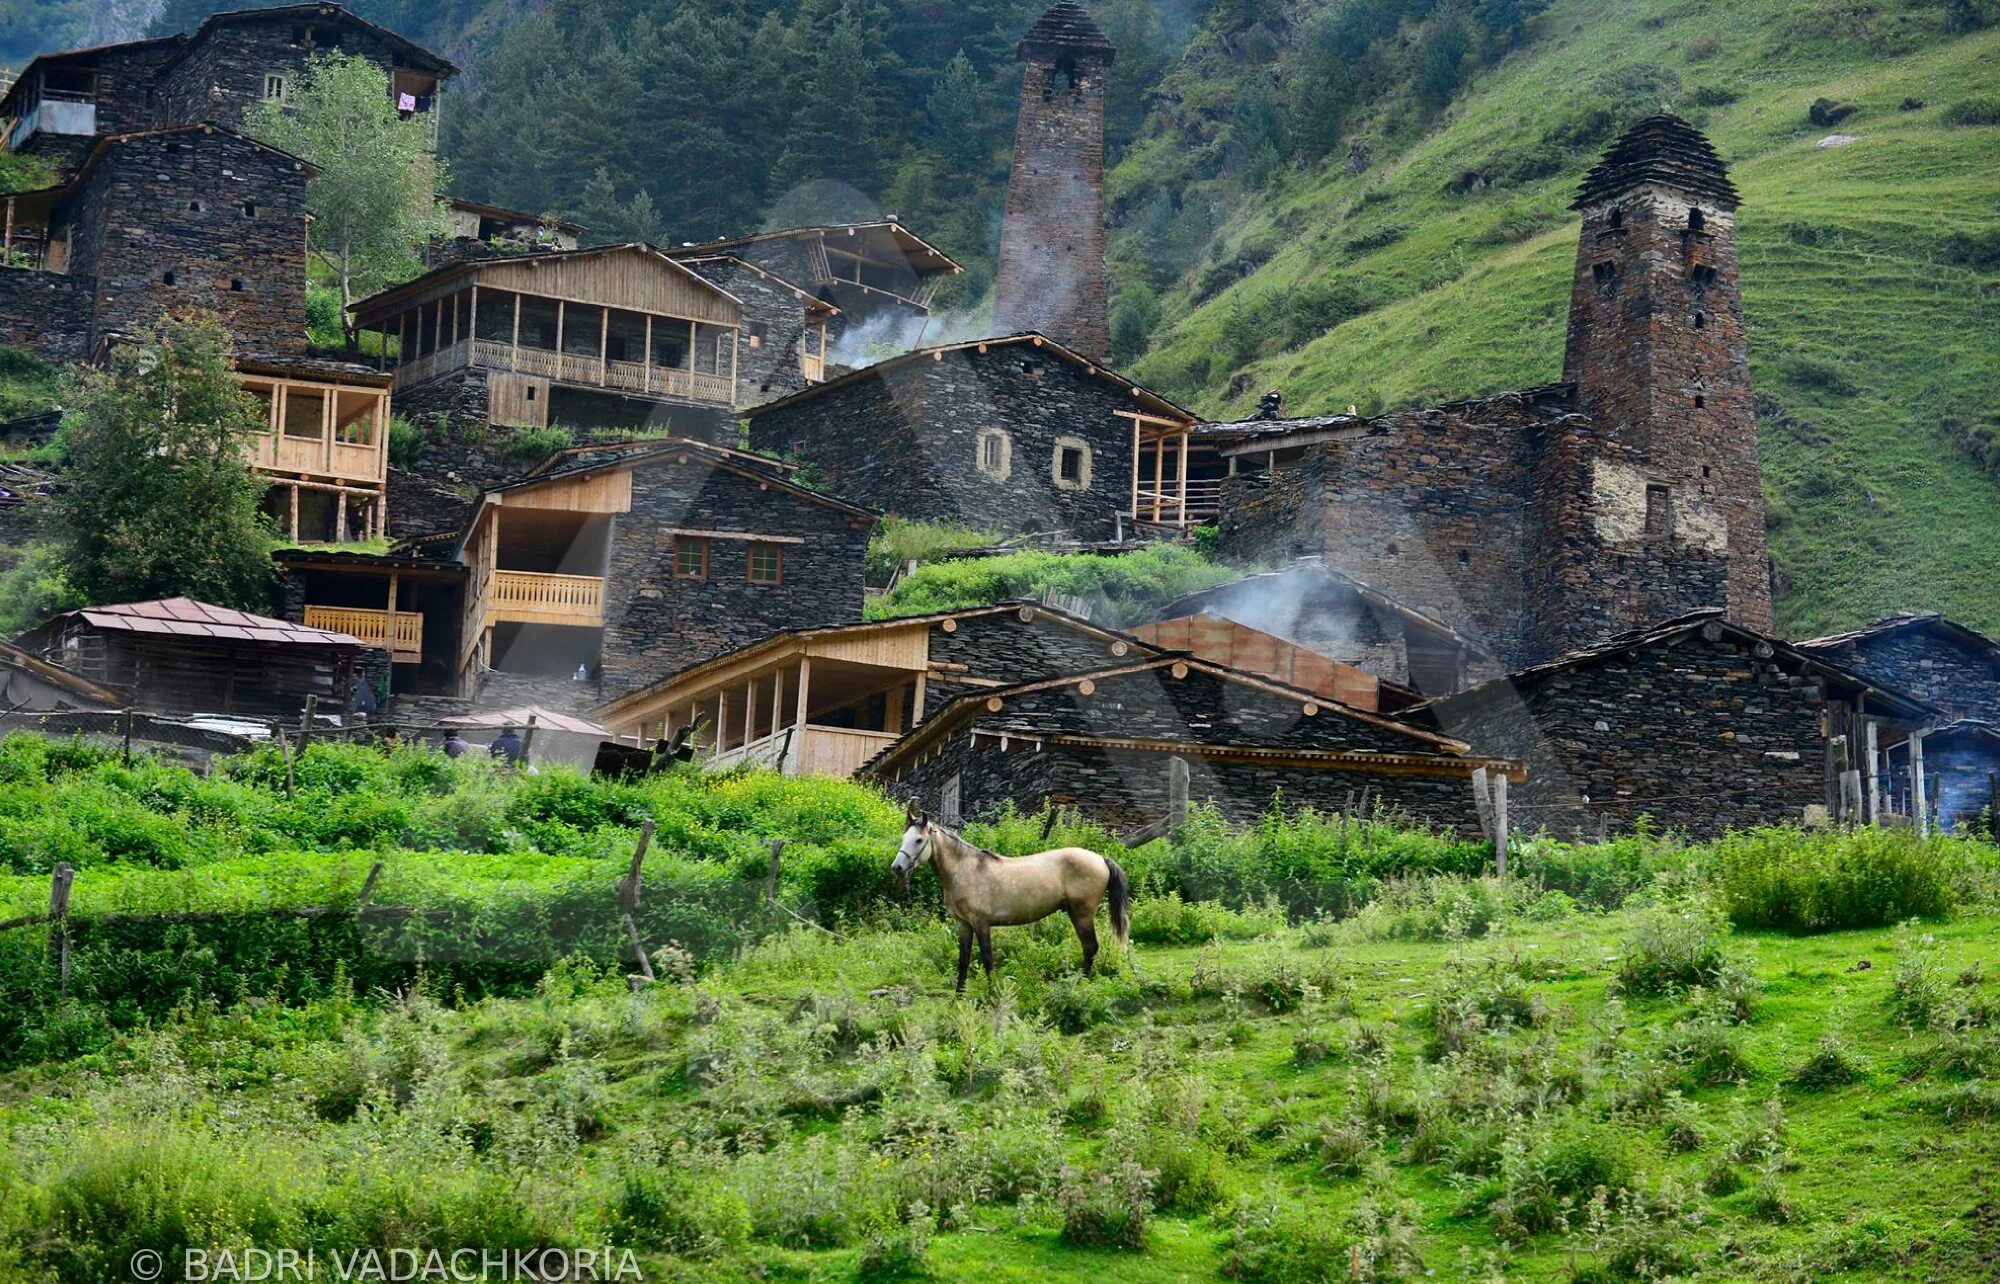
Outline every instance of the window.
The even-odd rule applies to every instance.
[[[1700,312],[1695,312],[1693,318],[1693,329],[1700,330],[1705,328],[1705,314]]]
[[[1690,208],[1687,220],[1687,227],[1690,232],[1700,233],[1705,229],[1705,218],[1703,212],[1697,208]]]
[[[242,217],[254,219],[257,215],[258,208],[256,202],[252,201],[245,201],[241,206]]]
[[[977,435],[975,463],[978,472],[992,480],[1007,481],[1011,474],[1011,436],[1003,429],[991,428],[982,431]]]
[[[675,550],[674,579],[705,580],[708,574],[709,541],[696,537],[682,536],[677,539]]]
[[[749,341],[749,346],[753,348],[762,348],[769,330],[765,322],[751,322],[748,327]]]
[[[286,99],[286,78],[284,74],[275,72],[265,74],[263,94],[265,100],[283,104]]]
[[[173,286],[177,285],[177,271],[170,269],[164,272],[162,280],[166,286]]]
[[[230,290],[233,292],[244,292],[246,289],[246,283],[244,278],[238,277],[233,277],[230,281]]]
[[[783,574],[783,549],[776,544],[753,543],[748,546],[747,563],[747,578],[750,583],[772,585],[781,583]]]
[[[1052,462],[1052,480],[1057,487],[1064,490],[1081,491],[1090,489],[1092,474],[1092,458],[1089,444],[1077,438],[1064,436],[1055,440]]]
[[[1703,286],[1713,283],[1717,277],[1716,270],[1712,267],[1704,265],[1698,265],[1692,269],[1691,278],[1695,284]]]
[[[1669,486],[1658,484],[1648,484],[1646,491],[1645,533],[1650,537],[1666,537],[1671,535],[1673,526],[1672,495]]]
[[[198,212],[202,211],[204,207],[201,201],[197,200],[190,200],[187,205],[187,209],[191,212]]]
[[[960,775],[953,775],[944,782],[940,794],[940,821],[948,827],[956,827],[962,824],[962,781]]]
[[[1696,394],[1693,399],[1695,408],[1705,408],[1705,397],[1701,394]]]
[[[1614,230],[1623,228],[1623,213],[1622,209],[1613,209],[1609,216],[1608,226]]]

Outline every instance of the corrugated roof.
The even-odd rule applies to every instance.
[[[293,645],[360,647],[362,642],[349,635],[305,626],[179,597],[170,599],[87,608],[69,614],[99,628],[136,633],[222,639]]]

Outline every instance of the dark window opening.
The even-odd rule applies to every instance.
[[[1693,399],[1695,408],[1705,408],[1705,397],[1700,394],[1696,394]]]
[[[1051,70],[1043,94],[1044,100],[1051,100],[1058,95],[1070,95],[1078,88],[1077,76],[1071,64],[1065,62],[1059,64]]]
[[[177,285],[177,273],[173,270],[166,270],[163,275],[163,283],[168,286],[173,286]]]
[[[1691,278],[1696,284],[1705,286],[1714,282],[1717,277],[1716,270],[1712,267],[1704,265],[1698,265],[1691,271]]]
[[[246,288],[245,278],[235,277],[230,280],[230,288],[232,292],[244,292]]]
[[[1395,556],[1399,554],[1399,546],[1393,542],[1386,545],[1386,553],[1390,556]]]
[[[1671,534],[1673,522],[1671,489],[1665,485],[1649,484],[1646,491],[1645,531],[1648,536],[1663,537]]]
[[[253,201],[245,201],[241,207],[241,211],[244,217],[249,218],[255,218],[257,215],[257,204]]]
[[[1059,447],[1059,475],[1065,482],[1080,482],[1082,478],[1084,452],[1076,447]]]
[[[1608,224],[1611,229],[1619,229],[1623,227],[1623,213],[1622,209],[1615,209],[1610,212]]]
[[[291,43],[295,45],[303,45],[307,43],[309,32],[307,28],[302,26],[294,26],[291,33]]]
[[[1702,465],[1702,476],[1704,480],[1710,479],[1712,468],[1708,465]]]
[[[537,398],[537,389],[531,385],[525,389],[525,401],[529,403],[534,403]]]
[[[204,208],[202,203],[198,200],[190,200],[187,205],[188,211],[199,212]]]
[[[1470,559],[1469,550],[1460,549],[1457,555],[1459,564],[1463,566],[1469,565]]]
[[[1607,260],[1592,264],[1592,276],[1601,297],[1609,298],[1616,293],[1618,284],[1618,269],[1615,262]]]
[[[1697,208],[1689,208],[1687,226],[1690,232],[1700,232],[1704,230],[1705,220],[1703,212]]]
[[[1705,328],[1705,314],[1696,311],[1693,318],[1693,329],[1700,330]]]

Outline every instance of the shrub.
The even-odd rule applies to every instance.
[[[866,558],[867,579],[871,585],[886,585],[893,575],[913,561],[924,563],[946,560],[967,550],[985,548],[1002,542],[1002,536],[956,523],[915,521],[891,515],[884,517],[871,536]]]
[[[1727,963],[1723,947],[1729,922],[1720,907],[1705,895],[1697,894],[1656,904],[1640,912],[1624,945],[1625,953],[1619,964],[1618,983],[1620,990],[1630,994],[1656,995],[1710,983]]]
[[[896,1280],[927,1277],[929,1273],[929,1248],[932,1214],[924,1204],[918,1203],[910,1207],[906,1221],[871,1228],[857,1262],[857,1277],[865,1281]]]
[[[542,427],[518,426],[510,428],[499,444],[500,453],[512,464],[527,465],[538,463],[555,453],[575,445],[575,436],[570,430],[557,424]]]
[[[1057,1199],[1062,1218],[1062,1239],[1077,1246],[1143,1249],[1153,1176],[1129,1159],[1106,1170],[1090,1173],[1067,1167],[1062,1170]]]
[[[1048,591],[1081,597],[1098,608],[1105,623],[1116,625],[1152,618],[1159,607],[1175,598],[1231,579],[1233,572],[1180,545],[1156,544],[1116,556],[1026,551],[991,557],[929,563],[903,579],[893,593],[869,603],[865,614],[876,620],[1037,597]]]
[[[1337,1222],[1315,1211],[1310,1211],[1274,1192],[1255,1200],[1239,1199],[1221,1245],[1223,1258],[1220,1270],[1227,1278],[1271,1284],[1319,1284],[1348,1278],[1348,1243]]]
[[[1939,118],[1947,125],[1963,127],[2000,125],[2000,97],[1983,97],[1958,101],[1944,108]]]
[[[1943,838],[1924,840],[1909,831],[1864,827],[1859,829],[1809,833],[1789,828],[1733,833],[1714,844],[1713,857],[1719,886],[1731,918],[1740,925],[1806,932],[1881,926],[1914,917],[1938,918],[1947,915],[1957,901],[1955,874],[1965,860],[1963,843]]]
[[[1852,1051],[1843,1035],[1836,1031],[1830,1031],[1822,1035],[1812,1055],[1793,1072],[1792,1082],[1805,1090],[1818,1091],[1848,1085],[1866,1077],[1866,1071]]]
[[[1525,1132],[1509,1137],[1502,1149],[1499,1193],[1489,1207],[1496,1236],[1515,1241],[1560,1227],[1565,1208],[1574,1207],[1600,1188],[1613,1195],[1631,1186],[1636,1168],[1628,1143],[1609,1127],[1569,1118],[1544,1131],[1531,1142]]]
[[[1942,955],[1942,948],[1934,936],[1922,933],[1915,921],[1899,925],[1895,937],[1897,961],[1892,977],[1890,1007],[1897,1019],[1912,1030],[1948,1028],[1956,1022],[1958,1003]]]

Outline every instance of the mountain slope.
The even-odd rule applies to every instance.
[[[1247,414],[1265,389],[1284,389],[1289,413],[1401,404],[1534,384],[1559,377],[1576,222],[1565,207],[1595,147],[1590,118],[1609,109],[1616,126],[1665,102],[1705,127],[1730,165],[1745,202],[1738,224],[1784,630],[1809,634],[1907,607],[1935,607],[1988,627],[2000,625],[2000,584],[1994,576],[2000,485],[1977,456],[2000,425],[2000,128],[1949,121],[1993,118],[2000,30],[1950,35],[1937,6],[1649,1],[1615,6],[1560,0],[1530,26],[1524,46],[1464,89],[1433,130],[1354,175],[1344,163],[1284,176],[1222,227],[1205,270],[1191,273],[1165,297],[1166,322],[1131,373],[1218,415]],[[1163,150],[1143,143],[1120,168],[1114,186],[1144,188]],[[1378,305],[1313,336],[1298,333],[1316,298],[1346,311]],[[1810,124],[1807,106],[1823,96],[1859,109],[1832,129]],[[1819,146],[1836,129],[1852,143]]]

